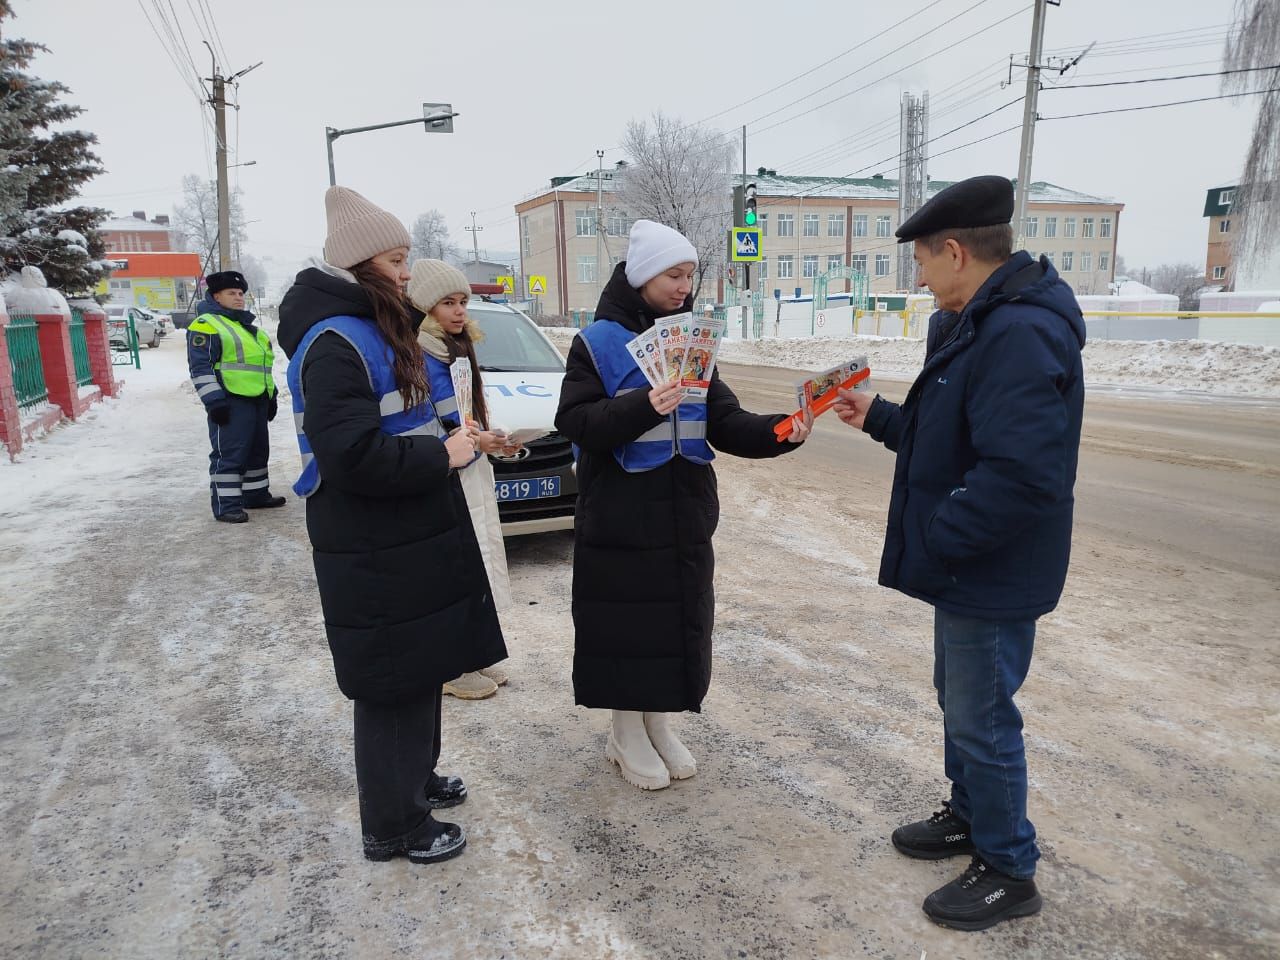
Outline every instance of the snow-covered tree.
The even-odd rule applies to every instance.
[[[424,258],[444,260],[455,262],[460,259],[460,249],[452,242],[444,215],[436,208],[418,216],[414,222],[411,232],[411,261]]]
[[[1204,269],[1202,264],[1186,262],[1160,265],[1149,271],[1149,285],[1159,293],[1176,295],[1179,299],[1179,308],[1183,310],[1195,309],[1198,304],[1199,293],[1205,282]]]
[[[630,219],[650,219],[673,228],[688,238],[699,253],[698,288],[706,276],[717,276],[723,267],[732,212],[729,176],[735,151],[726,135],[698,125],[687,125],[658,111],[651,116],[652,126],[644,120],[629,122],[622,146],[632,161],[615,174],[620,198]]]
[[[183,201],[174,207],[170,233],[178,248],[198,253],[204,258],[213,250],[215,264],[218,244],[218,207],[216,182],[195,174],[188,174],[183,179]],[[229,201],[230,242],[233,250],[247,240],[241,201],[241,190],[232,189]]]
[[[82,108],[62,101],[69,90],[64,84],[42,80],[26,72],[37,53],[48,51],[44,45],[21,39],[7,38],[0,42],[0,272],[16,272],[26,265],[39,267],[51,286],[70,296],[89,294],[110,269],[103,261],[105,247],[96,227],[110,214],[103,208],[69,205],[85,183],[104,171],[92,148],[98,138],[87,131],[56,129],[83,113]],[[13,16],[9,0],[0,0],[0,22]]]
[[[1234,261],[1236,266],[1260,263],[1268,258],[1280,256],[1280,91],[1280,69],[1260,69],[1280,64],[1280,2],[1276,0],[1236,0],[1234,24],[1228,36],[1224,59],[1224,70],[1251,70],[1224,77],[1224,87],[1229,91],[1268,90],[1258,101],[1257,116],[1231,211]]]

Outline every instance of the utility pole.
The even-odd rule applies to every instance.
[[[478,232],[485,228],[476,226],[476,211],[471,211],[472,226],[463,228],[472,233],[473,241],[474,262],[479,264],[478,245]]]
[[[602,295],[606,279],[606,275],[603,268],[603,263],[600,255],[601,239],[604,228],[602,213],[602,167],[604,150],[596,150],[598,160],[597,185],[596,249],[596,263],[597,281]]]
[[[235,81],[257,67],[261,62],[256,63],[225,79],[221,74],[212,47],[205,40],[205,45],[209,49],[213,65],[212,92],[210,101],[215,113],[218,217],[218,249],[219,271],[229,269],[232,261],[231,253],[230,206],[227,155],[227,138],[225,88],[226,83]]]
[[[1015,194],[1014,225],[1015,249],[1023,249],[1027,200],[1030,183],[1035,127],[1037,111],[1046,9],[1048,0],[1035,0],[1030,48],[1028,56],[1026,88],[1017,180]]]
[[[742,127],[742,186],[745,203],[747,179],[747,128],[745,123]],[[751,286],[751,277],[750,262],[742,263],[743,271],[743,283],[742,290],[746,297],[748,307],[752,306],[750,294]],[[746,321],[744,318],[744,340]]]

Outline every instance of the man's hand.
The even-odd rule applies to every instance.
[[[863,429],[867,413],[876,397],[864,391],[838,389],[838,398],[835,402],[833,408],[842,422],[858,430]]]
[[[278,409],[278,395],[274,394],[268,398],[267,417],[268,421],[273,421],[277,415]]]
[[[219,401],[209,405],[208,410],[208,416],[214,423],[220,426],[229,424],[230,418],[230,407],[228,403],[224,401]]]
[[[444,444],[449,455],[449,466],[454,469],[460,469],[470,464],[474,458],[476,447],[476,440],[467,430],[458,430],[447,439]]]
[[[649,393],[649,399],[654,411],[663,416],[668,416],[677,408],[683,398],[683,389],[678,382],[673,382],[652,389]]]

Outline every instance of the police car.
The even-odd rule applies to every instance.
[[[559,351],[531,319],[513,307],[472,297],[467,310],[486,336],[476,347],[491,425],[512,432],[535,429],[553,431],[529,443],[513,457],[490,456],[495,476],[495,489],[504,537],[573,528],[577,492],[576,469],[570,442],[553,430],[565,366]],[[489,293],[487,286],[473,285],[473,294]]]

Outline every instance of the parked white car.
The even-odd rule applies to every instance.
[[[547,431],[543,437],[531,441],[513,458],[490,456],[495,476],[495,488],[504,537],[573,528],[577,495],[576,464],[570,442],[553,430],[565,363],[556,347],[528,316],[509,306],[473,298],[467,310],[486,336],[477,346],[477,358],[483,380],[490,423],[513,434],[527,430]]]
[[[139,345],[145,344],[150,348],[158,348],[160,339],[159,325],[144,308],[126,304],[107,303],[104,308],[107,314],[109,338],[112,347],[116,349],[128,349],[127,321],[132,318]]]
[[[134,309],[149,317],[157,323],[160,337],[167,337],[173,326],[171,315],[164,313],[145,307],[135,306]]]

